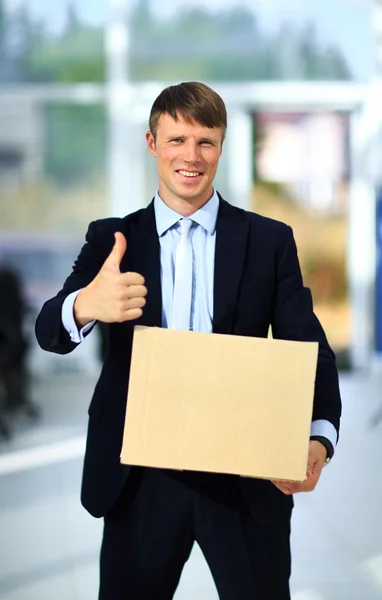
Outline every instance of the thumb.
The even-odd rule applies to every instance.
[[[115,232],[115,242],[111,252],[104,263],[103,268],[105,268],[116,271],[120,272],[120,264],[126,251],[127,247],[127,242],[125,236],[120,232]]]

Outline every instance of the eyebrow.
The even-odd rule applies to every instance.
[[[219,143],[217,139],[217,138],[212,137],[204,136],[197,141],[202,142],[209,142],[213,144],[217,144]],[[173,134],[175,135],[170,135],[165,138],[165,141],[169,141],[173,139],[178,139],[183,140],[187,137],[184,135],[177,135]]]
[[[216,138],[212,137],[203,137],[199,140],[201,141],[205,141],[215,144],[219,143],[218,142],[218,140]]]

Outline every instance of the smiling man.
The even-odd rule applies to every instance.
[[[92,515],[105,518],[100,569],[100,600],[171,600],[193,545],[197,540],[206,558],[222,600],[290,600],[290,523],[294,493],[314,490],[325,463],[332,457],[338,436],[341,405],[335,359],[313,310],[310,291],[304,287],[292,231],[287,225],[234,207],[221,198],[213,186],[227,127],[226,105],[217,93],[202,83],[191,82],[166,88],[153,103],[146,140],[149,153],[156,159],[159,183],[157,193],[148,207],[122,219],[112,218],[91,223],[82,250],[62,290],[44,305],[36,323],[36,336],[43,349],[63,354],[73,351],[98,320],[109,325],[109,340],[105,361],[89,409],[89,422],[82,490],[82,503]],[[274,338],[320,342],[306,482],[299,484],[265,481],[211,473],[189,472],[123,466],[120,459],[133,332],[135,324],[235,335],[266,337],[271,325]]]
[[[146,135],[149,152],[157,159],[157,167],[159,179],[159,195],[172,205],[181,202],[183,207],[187,205],[199,209],[210,200],[213,192],[213,184],[222,150],[227,124],[226,108],[220,97],[206,86],[194,83],[169,88],[158,97],[152,108],[149,122],[150,128]],[[203,98],[203,103],[196,107],[189,96],[193,86]],[[178,103],[184,103],[183,110],[179,112]],[[196,120],[196,110],[199,114]]]

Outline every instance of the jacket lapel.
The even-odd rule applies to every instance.
[[[220,196],[220,204],[217,221],[216,238],[214,284],[214,306],[213,333],[231,333],[234,313],[244,266],[249,230],[249,221],[245,216],[244,212],[226,202]]]
[[[127,252],[121,264],[121,270],[126,271],[133,271],[141,274],[145,279],[145,284],[148,290],[146,301],[142,317],[135,321],[135,325],[155,326],[160,327],[162,320],[162,307],[160,255],[160,247],[155,220],[154,205],[152,201],[145,210],[141,212],[138,218],[130,221],[127,218]]]

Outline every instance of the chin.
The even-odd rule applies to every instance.
[[[191,189],[193,188],[188,188],[187,186],[179,189],[179,194],[189,198],[193,197],[198,198],[208,193],[209,187],[197,188]]]
[[[198,201],[206,194],[202,192],[199,193],[185,193],[180,196],[184,198],[184,199],[192,202],[193,201]]]

